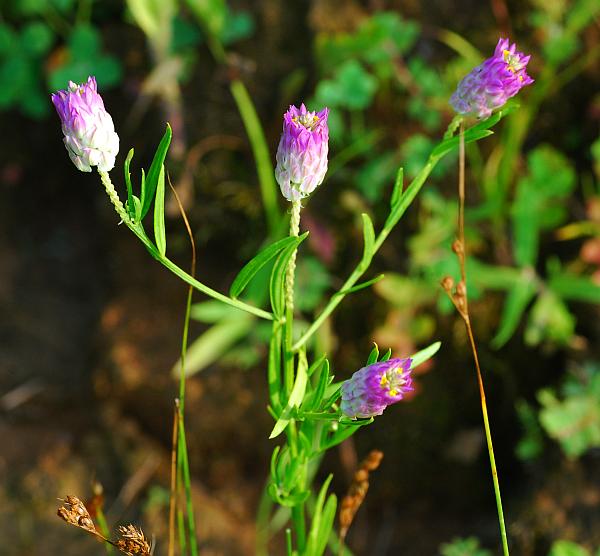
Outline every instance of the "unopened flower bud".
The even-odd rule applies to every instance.
[[[490,116],[493,110],[502,107],[508,99],[516,95],[522,87],[533,83],[533,79],[525,72],[530,57],[516,50],[516,44],[509,45],[509,39],[500,39],[496,47],[494,55],[475,68],[465,77],[461,80],[450,100],[451,105],[458,114],[469,115],[479,118],[486,118]]]
[[[97,84],[94,77],[89,77],[87,82],[79,85],[70,80],[68,88],[52,94],[52,101],[60,117],[64,136],[64,143],[71,159],[78,169],[85,172],[91,172],[93,166],[97,166],[99,171],[108,172],[115,166],[115,158],[119,149],[119,138],[114,129],[113,120],[104,107],[103,100],[97,92]]]
[[[341,410],[343,414],[351,418],[369,418],[376,415],[380,415],[387,406],[402,400],[407,392],[412,391],[411,364],[412,360],[408,358],[402,359],[395,358],[384,362],[375,363],[362,368],[353,374],[351,378],[342,384],[342,395]]]
[[[284,114],[283,130],[277,152],[276,159],[277,163],[275,174],[282,193],[287,200],[294,201],[304,198],[314,191],[316,187],[322,183],[327,170],[328,143],[329,133],[327,121],[328,115],[328,109],[326,108],[317,113],[308,111],[303,103],[300,108],[293,106]]]

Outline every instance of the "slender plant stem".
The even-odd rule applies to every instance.
[[[161,254],[146,234],[141,224],[132,221],[118,195],[113,185],[107,172],[99,172],[103,184],[111,202],[120,218],[142,242],[153,257],[173,273],[194,288],[208,296],[218,300],[226,304],[267,320],[273,320],[272,314],[259,308],[229,297],[211,288],[200,282],[193,276],[186,272],[169,259]]]
[[[178,427],[179,431],[178,444],[178,459],[181,463],[182,474],[186,503],[187,522],[188,532],[188,537],[191,556],[198,556],[198,550],[193,505],[191,483],[191,478],[189,466],[187,445],[184,421],[182,413],[180,409]]]
[[[277,186],[275,182],[270,152],[262,125],[253,102],[244,83],[238,78],[233,78],[230,84],[230,89],[246,130],[255,159],[261,192],[262,200],[270,235],[276,237],[281,216],[278,204]],[[225,48],[219,39],[212,31],[209,25],[200,17],[201,26],[208,37],[207,44],[211,53],[217,62],[224,64],[228,64],[228,57]]]
[[[176,512],[177,490],[177,456],[178,434],[178,408],[177,403],[174,404],[174,411],[172,433],[171,464],[170,502],[169,507],[169,533],[168,556],[175,556],[175,520]]]
[[[470,320],[468,305],[466,266],[466,248],[464,234],[465,175],[465,157],[464,128],[461,122],[460,129],[459,164],[459,174],[458,195],[459,199],[458,222],[458,241],[453,248],[457,255],[460,267],[462,286],[457,287],[456,297],[452,299],[465,324],[476,368],[484,427],[488,450],[500,529],[504,556],[509,556],[509,551],[500,490],[498,474],[496,466],[490,425],[487,408],[485,392],[476,344]]]
[[[117,192],[109,176],[108,172],[98,170],[102,183],[104,186],[107,194],[117,213],[123,222],[130,226],[132,225],[132,221],[119,197]]]
[[[376,238],[373,248],[373,255],[377,252],[391,231],[417,195],[424,184],[427,178],[441,157],[437,156],[430,156],[429,160],[423,168],[412,181],[403,194],[395,211],[390,215],[383,228]],[[347,291],[354,286],[367,269],[370,261],[361,261],[341,287],[330,299],[325,307],[306,331],[295,343],[292,347],[293,351],[298,351],[312,336],[322,325],[335,309],[345,296]]]
[[[292,507],[292,518],[296,535],[297,546],[300,554],[305,549],[306,543],[306,536],[305,513],[305,506],[304,501]]]
[[[285,281],[285,303],[286,313],[284,347],[284,384],[285,398],[287,399],[292,390],[294,382],[294,369],[295,357],[292,349],[293,339],[294,297],[294,287],[297,250],[294,250],[287,267]],[[292,517],[299,552],[303,552],[306,542],[306,532],[304,503],[302,502],[292,507]],[[292,201],[289,236],[298,237],[301,211],[301,200]],[[297,456],[297,434],[295,422],[291,421],[287,428],[288,441],[293,457]]]
[[[297,249],[292,254],[286,271],[285,284],[285,309],[286,315],[285,328],[284,369],[285,367],[284,379],[285,393],[287,398],[292,390],[294,379],[294,353],[292,348],[293,340],[294,297],[294,288],[296,261]],[[298,237],[299,233],[301,202],[298,200],[292,202],[289,236]]]
[[[193,288],[190,284],[187,296],[182,339],[180,361],[179,398],[175,402],[178,420],[177,426],[178,440],[178,453],[177,464],[181,468],[186,501],[186,510],[188,521],[189,544],[191,556],[197,556],[198,552],[191,486],[191,477],[189,467],[188,454],[184,420],[185,410],[185,398],[186,376],[185,368],[189,333],[189,326],[193,293]],[[196,274],[196,248],[191,227],[175,188],[171,187],[181,213],[191,245],[192,259],[190,271],[192,277]]]
[[[101,534],[106,538],[109,538],[110,532],[102,507],[98,507],[96,510],[96,516]],[[104,546],[106,550],[107,554],[111,555],[114,554],[114,549],[111,543],[106,542]]]
[[[256,163],[263,205],[270,234],[273,238],[277,231],[281,216],[278,204],[277,188],[274,177],[271,158],[265,135],[254,105],[245,85],[240,79],[234,79],[230,85],[230,89],[239,111],[247,133]]]

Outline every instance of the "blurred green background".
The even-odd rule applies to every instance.
[[[600,288],[600,4],[591,0],[417,2],[332,0],[243,2],[218,0],[1,0],[0,7],[0,335],[0,553],[8,555],[103,554],[102,547],[55,518],[57,496],[89,493],[93,478],[103,484],[109,523],[136,521],[157,538],[157,554],[165,553],[172,401],[177,389],[171,371],[178,358],[186,287],[149,260],[140,244],[119,228],[96,176],[77,173],[66,154],[48,93],[94,74],[123,145],[112,178],[123,195],[122,164],[131,145],[137,149],[131,172],[148,163],[168,120],[175,134],[167,168],[191,222],[198,251],[198,276],[224,292],[239,269],[276,230],[286,203],[263,196],[274,184],[270,167],[256,167],[256,128],[247,119],[255,109],[272,162],[286,106],[304,101],[312,110],[330,106],[330,165],[326,180],[303,210],[302,229],[312,232],[299,260],[297,306],[308,322],[360,258],[361,211],[380,223],[385,218],[394,177],[401,165],[408,180],[418,171],[453,115],[447,101],[460,78],[492,52],[499,37],[508,36],[532,56],[529,73],[536,81],[516,98],[520,107],[504,120],[493,137],[467,147],[467,232],[472,317],[480,345],[511,547],[515,555],[592,556],[600,549],[600,354],[598,349]],[[384,272],[385,279],[349,297],[317,336],[315,349],[328,351],[337,377],[346,378],[364,362],[374,342],[402,357],[436,339],[443,340],[441,352],[418,378],[415,398],[392,409],[325,460],[323,472],[336,471],[333,489],[343,496],[357,458],[378,447],[386,454],[347,541],[356,554],[479,556],[498,553],[497,521],[482,429],[476,380],[463,327],[438,284],[443,276],[459,274],[450,246],[455,235],[457,158],[446,157],[372,265],[368,279]],[[264,370],[269,328],[197,297],[189,362],[189,436],[201,554],[255,555],[255,515],[271,451]],[[180,266],[188,267],[191,253],[176,204],[169,200],[169,243]],[[281,538],[274,531],[269,553],[282,554]]]

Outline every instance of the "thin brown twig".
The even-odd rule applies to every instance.
[[[454,289],[454,281],[449,277],[444,278],[441,284],[463,320],[465,325],[476,369],[485,433],[495,494],[504,555],[509,556],[508,544],[501,499],[498,475],[496,467],[484,386],[476,342],[471,324],[468,306],[466,267],[466,250],[464,232],[465,177],[465,158],[464,125],[461,121],[459,132],[460,136],[459,148],[458,219],[458,238],[453,244],[452,248],[458,259],[460,268],[461,280]]]

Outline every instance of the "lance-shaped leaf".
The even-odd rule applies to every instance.
[[[172,137],[171,125],[167,124],[166,130],[155,153],[154,157],[146,178],[142,183],[141,198],[142,209],[140,218],[143,219],[149,210],[154,198],[160,175]]]
[[[242,268],[234,280],[230,288],[230,296],[235,299],[241,294],[252,279],[266,264],[288,246],[292,244],[298,245],[298,238],[293,236],[288,236],[268,246],[262,250]]]
[[[159,175],[156,190],[154,212],[154,232],[157,249],[162,256],[164,256],[166,252],[166,234],[165,225],[164,206],[165,186],[164,165],[162,165]]]
[[[284,290],[286,273],[290,259],[301,242],[308,236],[308,231],[300,236],[294,237],[295,241],[289,243],[280,253],[273,267],[270,282],[270,295],[273,312],[276,318],[282,318],[284,313]]]

